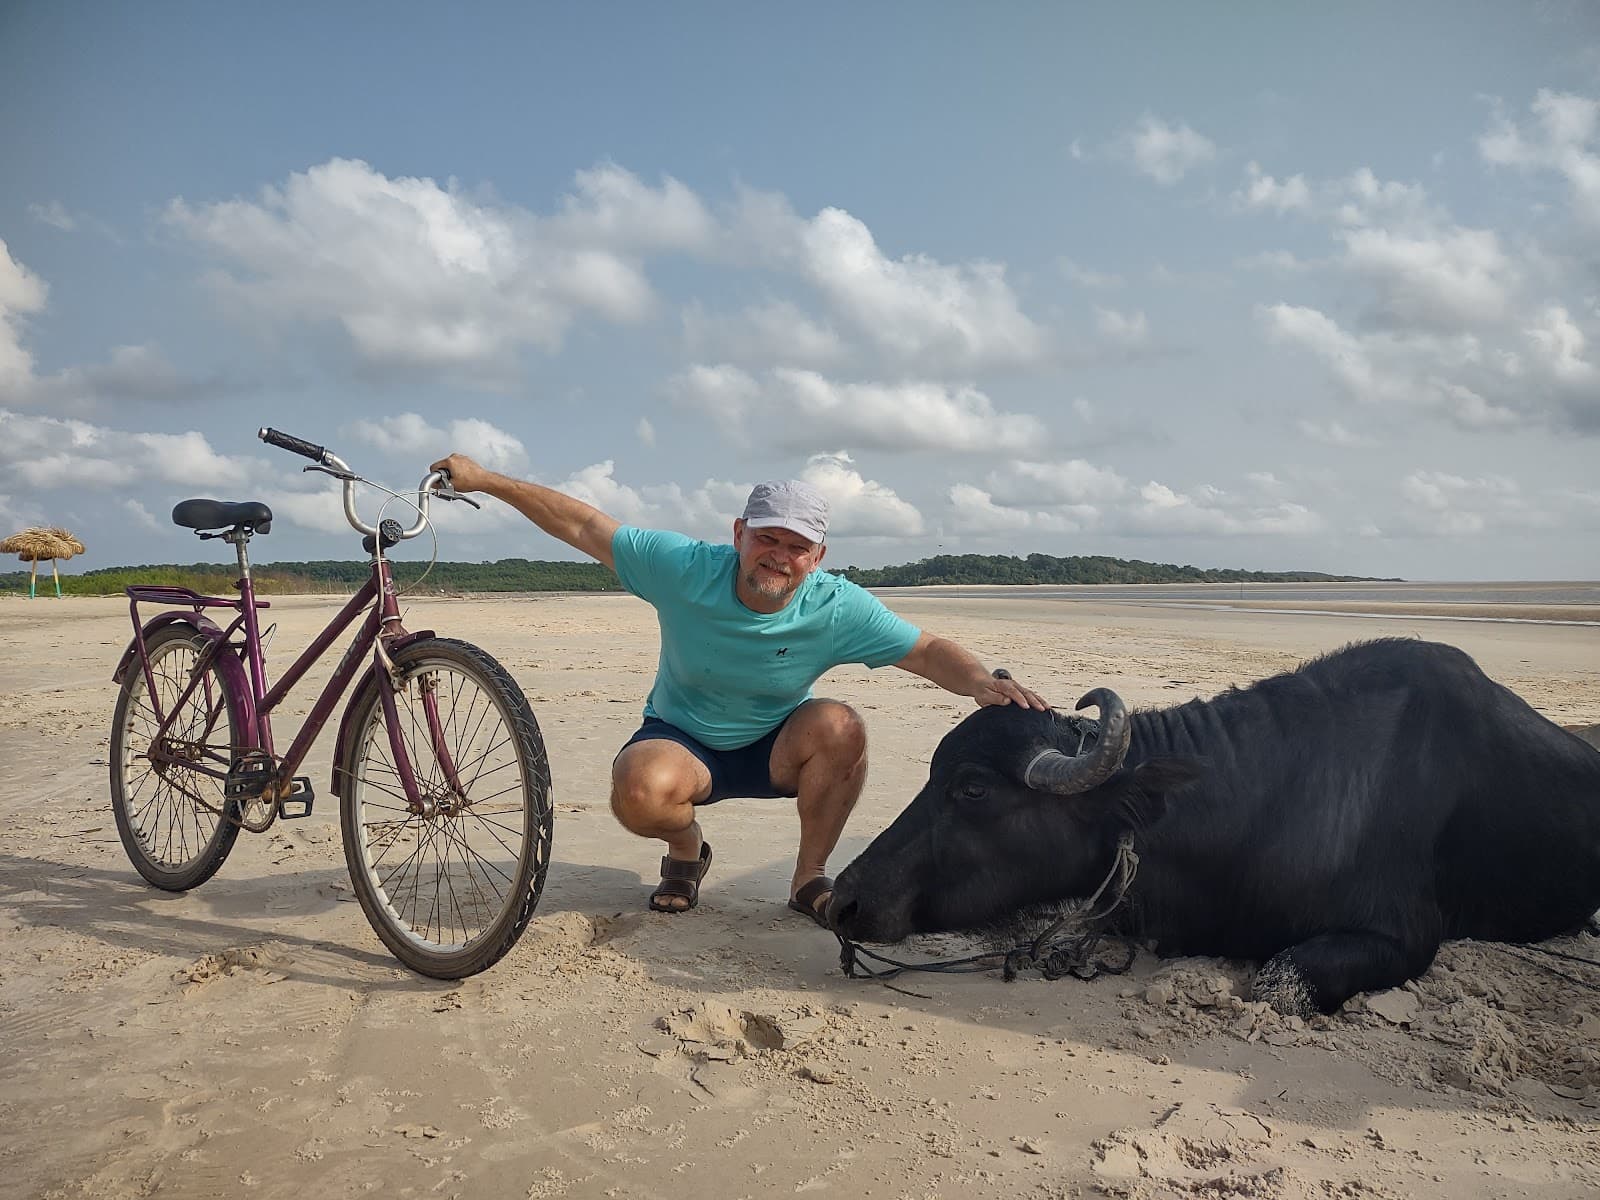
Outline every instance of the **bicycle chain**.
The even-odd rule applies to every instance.
[[[227,808],[219,808],[169,775],[162,775],[163,781],[193,803],[221,820],[251,832],[266,832],[275,822],[279,811],[277,801],[267,802],[262,794],[254,797],[232,798]],[[257,818],[253,821],[245,817],[246,805],[268,805],[265,821]],[[276,783],[274,778],[268,783]]]

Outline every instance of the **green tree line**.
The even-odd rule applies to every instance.
[[[851,567],[839,572],[862,586],[881,587],[965,584],[970,585],[1113,584],[1363,581],[1367,578],[1303,571],[1265,572],[1226,568],[1207,568],[1097,556],[1058,557],[1036,553],[1024,557],[989,555],[941,555],[898,566],[866,569]]]
[[[989,555],[941,555],[902,565],[877,568],[847,567],[837,572],[863,586],[1109,584],[1363,581],[1367,578],[1305,571],[1268,572],[1194,567],[1097,556],[1056,557],[1032,553],[1026,557]],[[439,562],[427,573],[422,590],[450,593],[621,591],[620,583],[612,570],[594,562],[547,561],[512,558],[487,563]],[[115,595],[131,584],[161,584],[226,595],[238,575],[234,564],[196,563],[101,568],[61,577],[63,592],[74,595]],[[359,561],[329,560],[255,565],[251,574],[258,592],[265,594],[353,593],[369,575],[368,564]],[[399,560],[391,562],[398,583],[403,587],[415,586],[427,564]],[[28,571],[0,573],[0,593],[27,593]],[[54,592],[48,573],[40,573],[40,595]]]
[[[425,592],[453,592],[620,591],[620,584],[612,570],[594,562],[531,561],[522,558],[478,563],[444,562],[434,563],[421,586]],[[213,594],[229,594],[239,574],[236,564],[196,563],[101,568],[61,577],[63,593],[75,595],[115,595],[134,584],[178,586]],[[252,564],[252,580],[258,594],[318,594],[354,592],[370,575],[369,565],[361,561],[329,560]],[[393,574],[401,588],[415,586],[427,567],[425,563],[391,560]],[[0,593],[27,593],[28,572],[0,573]],[[39,594],[53,594],[53,585],[47,572],[40,573]]]

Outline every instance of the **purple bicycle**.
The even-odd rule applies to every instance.
[[[514,945],[534,913],[548,869],[553,823],[548,762],[537,722],[518,685],[494,658],[469,643],[403,628],[386,549],[425,530],[431,498],[472,501],[454,492],[446,473],[430,473],[419,485],[409,528],[390,518],[369,526],[356,515],[354,485],[366,482],[327,449],[268,428],[259,430],[260,440],[314,460],[310,468],[341,480],[345,515],[371,557],[371,577],[275,684],[269,685],[258,611],[270,605],[254,595],[246,546],[254,535],[269,533],[272,515],[266,504],[187,499],[173,508],[174,523],[235,546],[240,570],[237,598],[207,596],[176,586],[127,587],[134,635],[114,675],[120,686],[111,735],[110,780],[116,824],[128,857],[147,882],[170,891],[184,891],[207,881],[228,857],[241,828],[262,833],[277,820],[309,816],[315,797],[310,779],[295,773],[351,682],[356,684],[339,724],[330,785],[339,802],[345,856],[356,896],[378,937],[408,967],[433,978],[458,979],[489,968]],[[356,634],[287,751],[275,749],[271,716],[314,662],[364,613]],[[141,602],[175,606],[141,622]],[[237,612],[224,628],[210,618],[208,609]]]

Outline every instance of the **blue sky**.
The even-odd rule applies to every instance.
[[[775,475],[809,477],[835,502],[829,565],[900,563],[938,552],[1107,554],[1171,562],[1443,579],[1600,578],[1600,6],[1593,2],[1292,5],[383,5],[75,4],[11,0],[0,22],[0,525],[67,524],[89,545],[88,567],[207,556],[166,514],[186,496],[267,500],[279,518],[257,561],[359,554],[322,482],[253,438],[263,423],[330,445],[365,474],[403,488],[450,448],[581,496],[626,521],[724,538],[750,484]],[[441,517],[441,558],[576,557],[506,509]]]

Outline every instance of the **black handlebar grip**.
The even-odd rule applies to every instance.
[[[319,463],[323,461],[326,455],[325,448],[285,433],[269,428],[260,428],[257,436],[266,443],[301,455]]]

